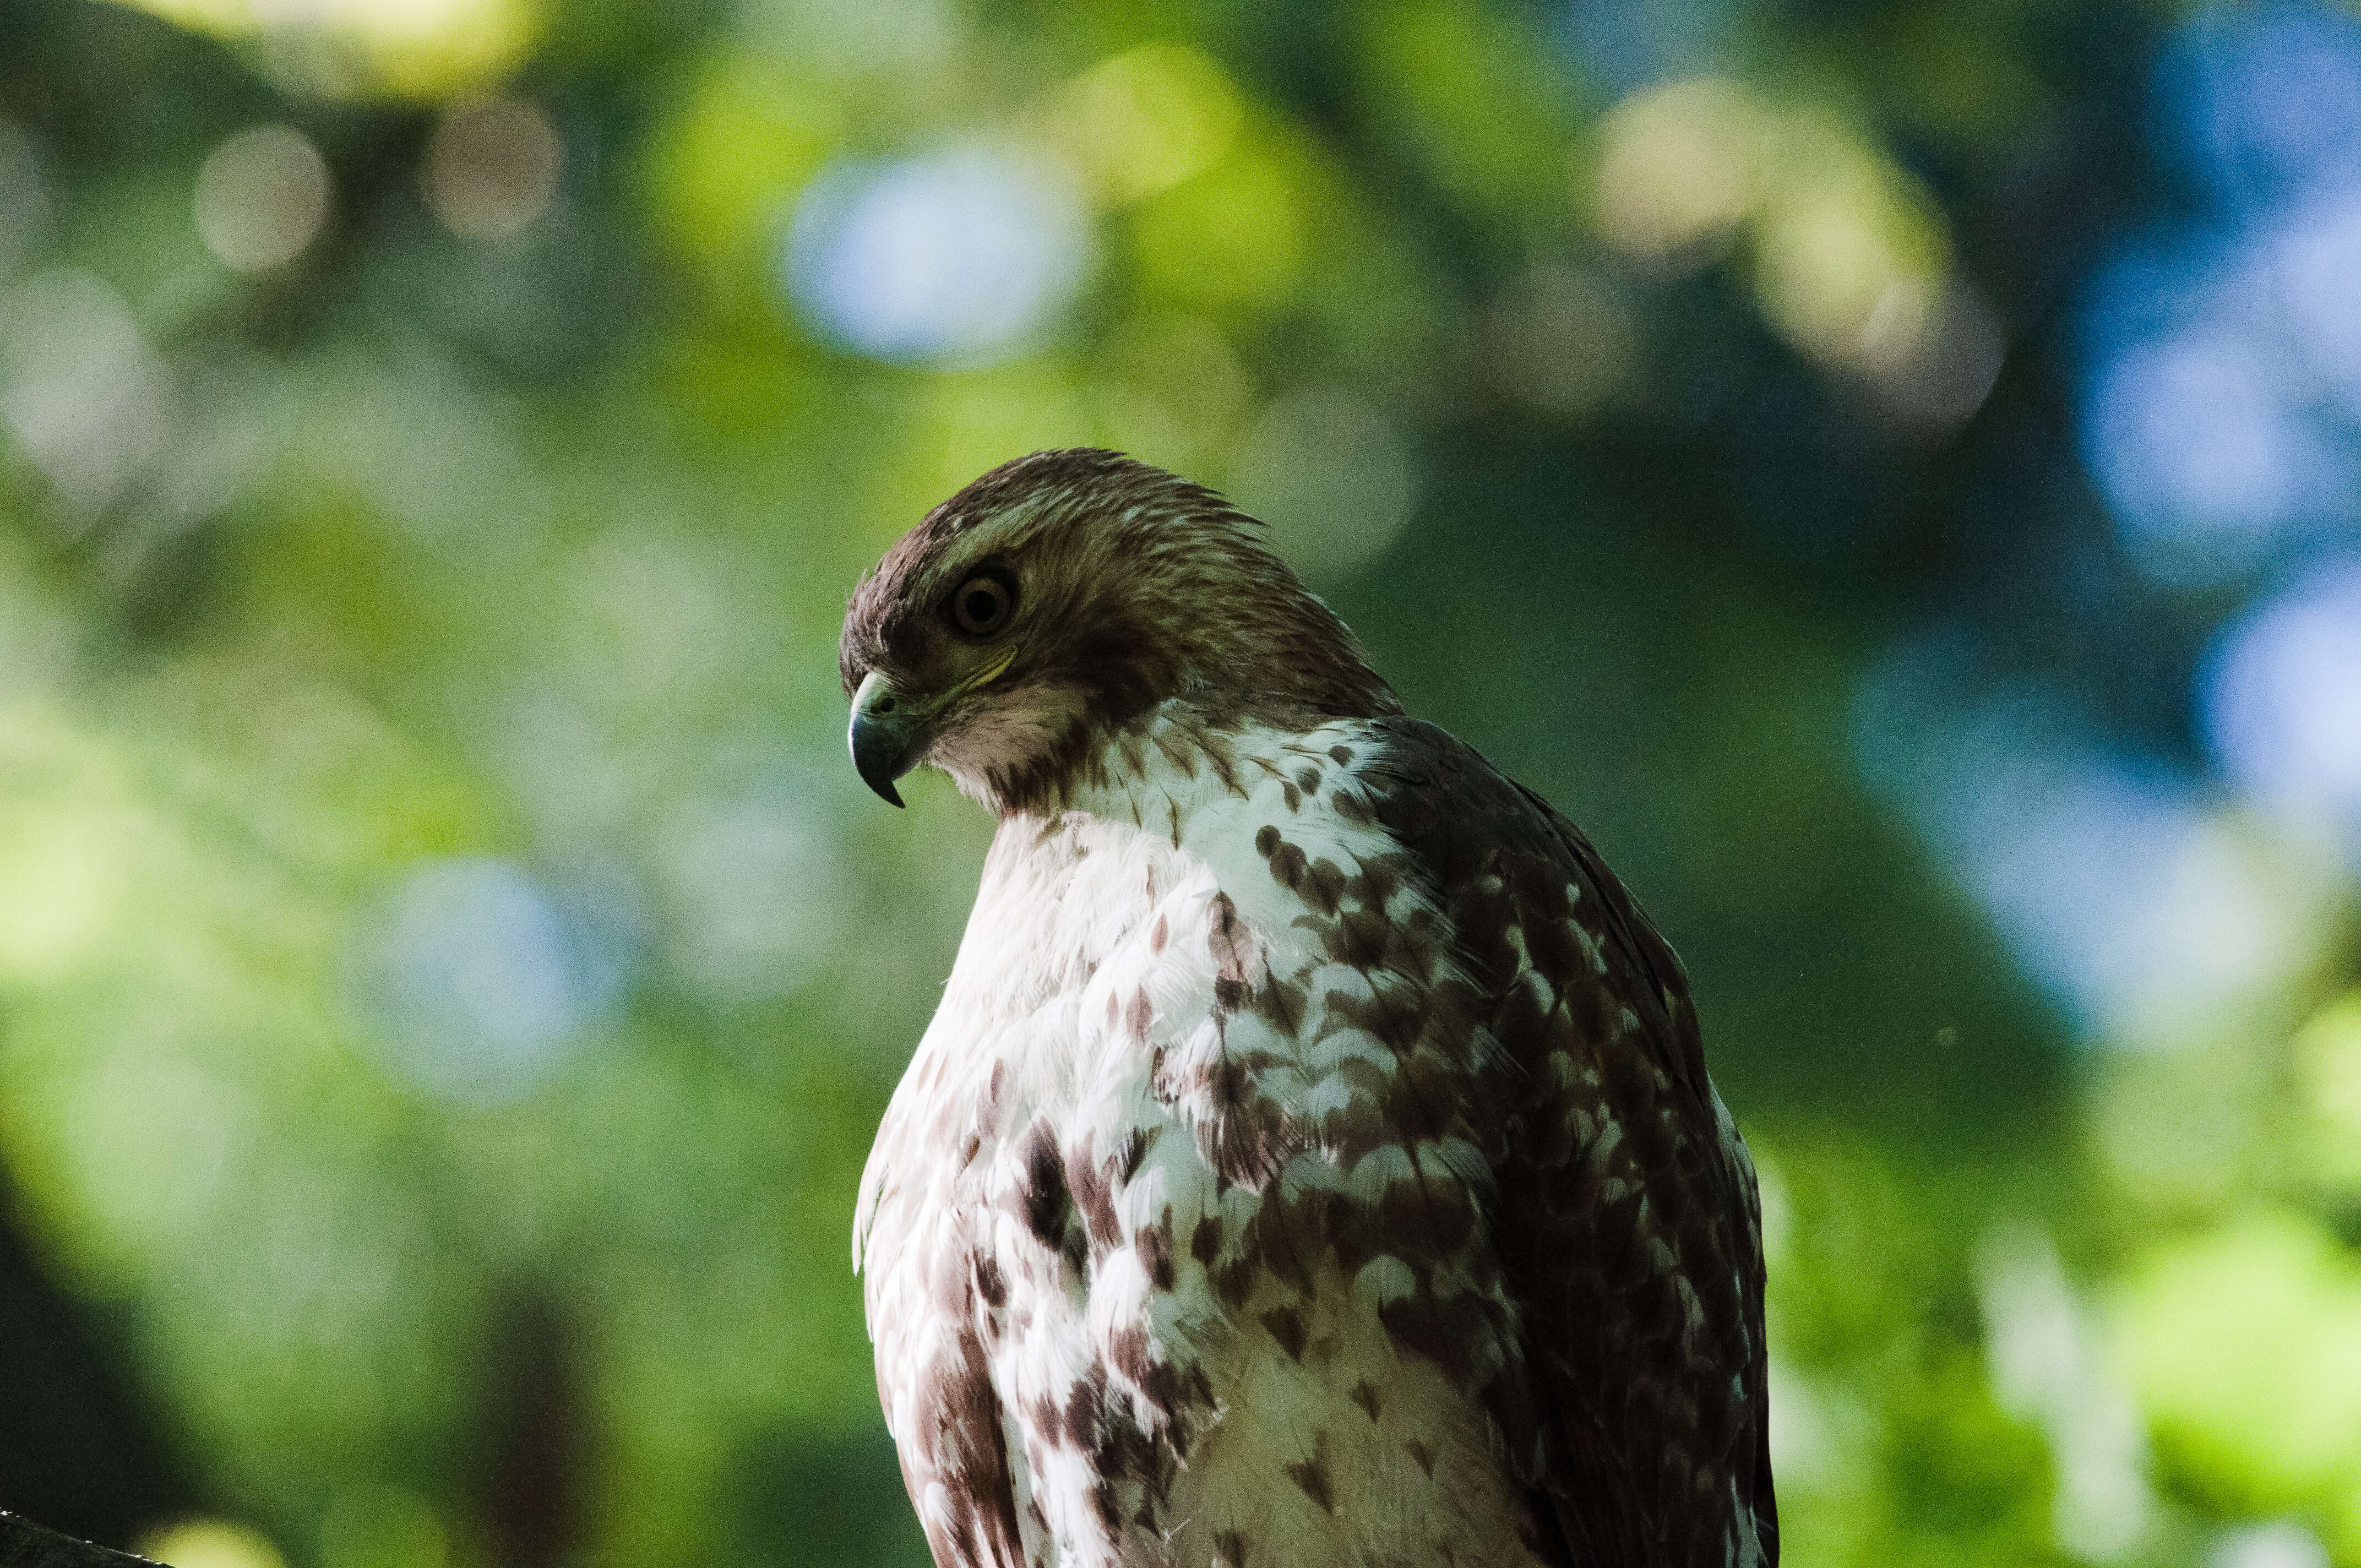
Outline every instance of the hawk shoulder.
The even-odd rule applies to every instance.
[[[1679,959],[1576,827],[1434,725],[1400,718],[1378,722],[1388,741],[1372,773],[1372,802],[1451,928],[1453,954],[1497,1053],[1482,1056],[1473,1095],[1491,1108],[1497,1200],[1490,1228],[1520,1321],[1521,1382],[1491,1398],[1512,1438],[1532,1426],[1528,1470],[1549,1500],[1574,1563],[1775,1563],[1777,1529],[1768,1453],[1760,1211],[1752,1161],[1706,1073],[1697,1020]]]

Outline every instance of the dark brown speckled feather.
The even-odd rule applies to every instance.
[[[1374,773],[1377,815],[1426,874],[1505,1055],[1490,1068],[1488,1097],[1500,1112],[1496,1235],[1510,1295],[1521,1303],[1527,1382],[1496,1409],[1505,1431],[1538,1424],[1530,1475],[1551,1502],[1571,1563],[1683,1568],[1731,1562],[1737,1509],[1753,1514],[1768,1563],[1776,1563],[1776,1523],[1767,1442],[1760,1220],[1752,1169],[1707,1083],[1698,1028],[1679,960],[1577,828],[1444,731],[1419,720],[1379,720],[1390,744]],[[1521,954],[1555,993],[1546,1012],[1515,981]]]

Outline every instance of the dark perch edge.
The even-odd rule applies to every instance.
[[[150,1560],[110,1550],[49,1530],[15,1514],[0,1511],[0,1568],[124,1568],[127,1565],[149,1564]]]

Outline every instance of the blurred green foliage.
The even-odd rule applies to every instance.
[[[199,1568],[923,1562],[877,1415],[847,1235],[867,1138],[950,966],[989,825],[939,784],[884,813],[843,763],[833,642],[844,594],[894,534],[982,468],[1044,444],[1110,444],[1235,489],[1361,632],[1405,696],[1583,821],[1688,959],[1718,1077],[1763,1164],[1771,1243],[1775,1449],[1789,1560],[1812,1564],[2361,1562],[2361,1014],[2349,869],[2215,792],[2206,821],[2281,923],[2250,983],[2094,1018],[2064,1005],[1896,801],[1864,694],[1913,637],[1971,637],[1990,669],[2069,694],[2090,732],[2193,768],[2188,682],[2231,598],[2141,580],[2077,464],[2070,417],[2075,291],[2168,180],[2143,149],[2146,67],[2171,17],[2138,5],[1739,0],[1717,5],[722,3],[0,0],[0,1505]]]

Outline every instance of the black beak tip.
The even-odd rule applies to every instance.
[[[849,727],[848,740],[851,760],[860,777],[881,798],[898,808],[905,805],[895,782],[911,764],[914,738],[903,715],[894,712],[890,691],[882,704],[870,700],[875,675],[864,684]]]
[[[900,770],[895,764],[897,749],[890,745],[880,745],[876,735],[855,729],[851,749],[856,770],[862,779],[880,798],[898,808],[905,805],[896,788],[895,779]]]

